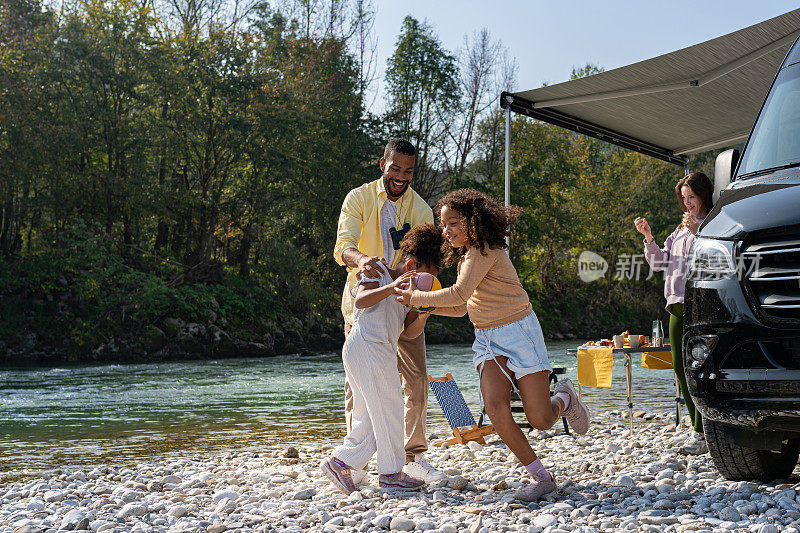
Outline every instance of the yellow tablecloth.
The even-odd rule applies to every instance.
[[[641,365],[643,368],[654,369],[672,369],[673,367],[671,352],[668,349],[664,351],[646,353],[642,353]]]
[[[613,362],[613,347],[600,347],[598,348],[579,348],[577,355],[577,370],[579,383],[583,386],[598,387],[610,387],[612,382]]]

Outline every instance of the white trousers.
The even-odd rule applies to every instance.
[[[347,380],[353,393],[352,425],[342,444],[332,452],[335,457],[354,469],[364,469],[375,453],[378,474],[391,474],[401,471],[405,463],[404,434],[404,406],[397,360],[397,349],[389,343],[367,342],[356,324],[346,339],[343,349],[343,363]]]

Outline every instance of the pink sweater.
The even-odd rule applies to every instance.
[[[645,243],[645,257],[651,269],[655,271],[665,271],[665,280],[664,293],[667,301],[666,306],[668,312],[672,304],[684,302],[687,263],[689,251],[695,236],[683,227],[677,227],[667,239],[663,248],[659,248],[654,239],[649,243]],[[704,219],[699,219],[701,225]]]

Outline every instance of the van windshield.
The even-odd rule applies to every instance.
[[[746,147],[736,177],[746,177],[750,174],[800,163],[800,63],[784,68],[779,74],[758,119]]]

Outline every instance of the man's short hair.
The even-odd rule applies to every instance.
[[[413,144],[406,140],[401,138],[393,139],[386,145],[383,158],[388,161],[392,151],[409,156],[416,156],[416,150]]]

